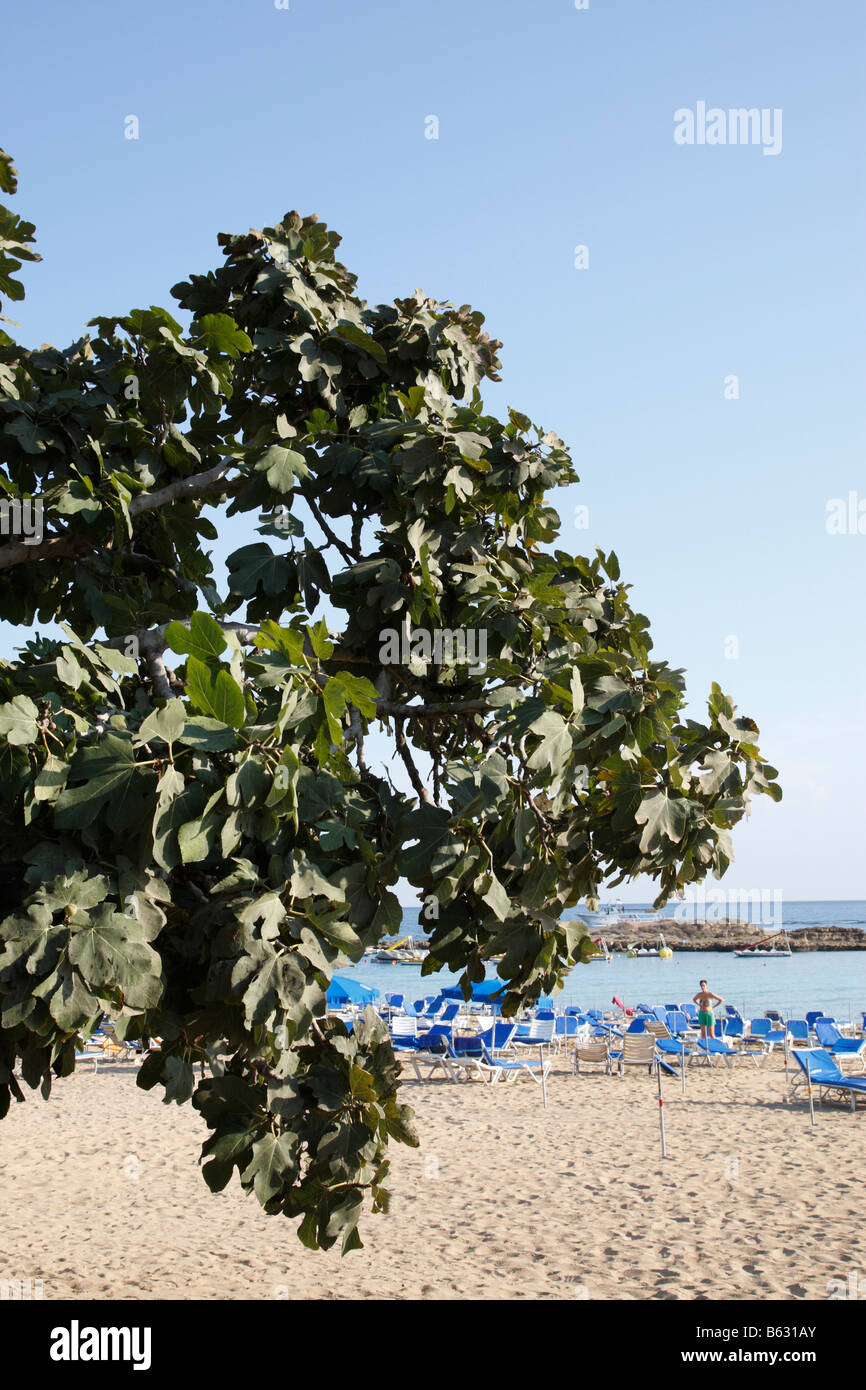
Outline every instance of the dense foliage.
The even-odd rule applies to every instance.
[[[66,349],[25,349],[0,332],[0,481],[10,533],[0,544],[0,617],[13,624],[63,623],[64,640],[30,639],[17,661],[0,663],[0,892],[0,1115],[22,1094],[13,1065],[32,1088],[72,1072],[76,1048],[108,1011],[124,1037],[163,1040],[142,1065],[138,1083],[198,1108],[212,1133],[203,1148],[205,1178],[218,1191],[237,1173],[268,1210],[296,1217],[305,1244],[354,1248],[365,1191],[386,1207],[387,1139],[417,1142],[386,1030],[371,1013],[352,1030],[324,1015],[330,974],[400,927],[399,877],[417,888],[431,935],[425,974],[447,966],[471,983],[498,969],[507,1013],[551,990],[593,946],[564,910],[639,872],[658,880],[659,901],[729,864],[729,833],[754,793],[781,794],[756,745],[757,730],[714,685],[705,724],[684,718],[682,673],[653,658],[646,618],[632,610],[615,555],[575,556],[558,546],[559,519],[546,496],[577,478],[564,443],[512,409],[505,423],[485,413],[478,387],[500,367],[479,313],[415,295],[371,308],[335,254],[340,239],[315,219],[289,213],[274,227],[221,238],[223,264],[173,287],[188,327],[158,307],[91,321],[93,332]],[[419,645],[404,659],[382,660],[382,632],[483,631],[488,655],[483,670]],[[217,536],[204,504],[255,520],[261,538],[230,555],[228,592],[217,591],[206,544]],[[0,211],[0,292],[14,301],[24,293],[14,275],[33,252],[33,226]],[[388,732],[414,791],[407,795],[366,761],[364,738],[373,724]],[[12,524],[23,501],[43,500],[44,535],[16,536]],[[321,599],[348,615],[340,633],[322,619]],[[16,174],[4,157],[0,180],[13,193]],[[433,759],[429,778],[418,772],[417,750]]]

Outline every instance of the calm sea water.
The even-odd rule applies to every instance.
[[[677,952],[674,934],[669,931],[666,938],[674,950],[674,959],[642,958],[631,959],[617,952],[610,963],[596,963],[575,967],[555,1001],[557,1007],[576,1003],[586,1008],[608,1006],[615,994],[627,1005],[679,1003],[693,998],[701,978],[706,978],[711,989],[747,1015],[760,1013],[772,1006],[788,1016],[800,1017],[809,1009],[820,1009],[841,1019],[858,1018],[866,1008],[866,951],[799,953],[785,959],[742,959],[725,952]],[[446,971],[421,979],[420,966],[365,963],[341,973],[351,974],[382,992],[400,992],[412,999],[436,993],[441,986],[455,983],[457,977]],[[866,928],[866,901],[792,903],[784,904],[784,923],[789,932],[801,927],[834,925]],[[417,909],[405,908],[404,931],[420,936]],[[581,911],[567,914],[584,917],[590,928],[603,931],[605,918]],[[628,904],[624,915],[636,915],[636,905]],[[653,933],[650,925],[642,935]]]

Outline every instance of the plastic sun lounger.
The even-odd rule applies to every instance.
[[[540,1053],[538,1062],[523,1060],[514,1060],[505,1056],[500,1052],[491,1053],[479,1034],[472,1038],[466,1037],[453,1040],[449,1047],[449,1059],[455,1070],[455,1079],[460,1079],[460,1072],[466,1080],[474,1075],[484,1082],[513,1081],[523,1073],[541,1085],[545,1108],[547,1104],[546,1082],[552,1063]]]
[[[552,1065],[551,1060],[544,1057],[543,1048],[539,1047],[539,1062],[524,1060],[507,1060],[500,1055],[492,1056],[484,1045],[481,1066],[492,1070],[491,1081],[495,1082],[501,1079],[504,1082],[513,1081],[523,1074],[541,1086],[544,1107],[547,1108],[547,1098],[546,1081]]]
[[[705,1059],[706,1065],[712,1065],[712,1058],[716,1056],[722,1056],[726,1066],[730,1066],[733,1061],[747,1059],[753,1061],[756,1067],[758,1066],[758,1056],[751,1051],[731,1048],[720,1038],[713,1037],[704,1039],[698,1039],[696,1043],[696,1055]]]
[[[823,1103],[824,1095],[828,1092],[837,1092],[840,1097],[849,1096],[852,1113],[855,1111],[857,1094],[866,1097],[866,1077],[850,1077],[841,1072],[833,1058],[825,1049],[793,1049],[792,1053],[802,1073],[802,1077],[796,1078],[789,1093],[792,1098],[797,1087],[805,1082],[808,1086],[816,1086],[819,1094],[819,1102]]]
[[[623,1075],[627,1066],[647,1067],[650,1073],[654,1073],[660,1061],[655,1047],[655,1039],[648,1030],[645,1034],[633,1034],[628,1032],[622,1037],[621,1050],[617,1052],[611,1051],[611,1059],[617,1062],[620,1075]]]
[[[451,1039],[451,1054],[455,1061],[461,1059],[471,1062],[482,1057],[485,1050],[494,1055],[505,1052],[510,1046],[514,1037],[517,1025],[506,1022],[500,1022],[483,1032],[472,1035],[459,1035]]]
[[[583,1026],[578,1016],[566,1014],[556,1019],[556,1035],[558,1039],[565,1039],[577,1037],[580,1033]]]
[[[411,1016],[397,1016],[390,1020],[389,1030],[391,1046],[396,1050],[414,1049],[417,1030],[417,1023],[415,1018]]]
[[[607,1042],[595,1043],[587,1043],[577,1044],[574,1050],[573,1059],[573,1074],[578,1075],[581,1071],[581,1062],[584,1066],[593,1065],[603,1065],[605,1074],[610,1075],[611,1066]]]
[[[786,1032],[792,1043],[801,1043],[808,1047],[810,1039],[810,1030],[808,1022],[804,1019],[788,1019],[786,1026]]]
[[[683,1039],[658,1037],[655,1044],[658,1061],[669,1071],[676,1071],[675,1063],[688,1065],[697,1055],[696,1049]]]
[[[473,1051],[479,1053],[482,1048],[486,1048],[489,1053],[494,1054],[504,1053],[510,1049],[517,1033],[518,1025],[511,1021],[504,1021],[500,1020],[481,1032],[477,1033],[469,1040]]]
[[[686,1014],[680,1009],[668,1010],[666,1021],[669,1032],[674,1036],[679,1036],[688,1033],[692,1026]]]
[[[657,1039],[668,1039],[672,1038],[672,1034],[668,1028],[667,1023],[662,1020],[647,1018],[645,1025],[645,1032],[653,1037]]]
[[[136,1058],[139,1054],[137,1042],[124,1040],[118,1037],[115,1026],[112,1022],[106,1022],[100,1031],[103,1039],[103,1060],[125,1061]]]
[[[752,1018],[749,1022],[749,1031],[744,1038],[745,1044],[752,1044],[759,1038],[768,1052],[777,1047],[785,1047],[788,1035],[783,1029],[774,1029],[771,1019],[766,1017],[760,1018]]]
[[[836,1025],[823,1018],[817,1018],[815,1025],[816,1037],[821,1048],[830,1053],[836,1063],[843,1058],[851,1058],[859,1063],[861,1072],[866,1070],[866,1038],[844,1038]]]
[[[427,1066],[427,1080],[431,1079],[433,1075],[440,1072],[450,1081],[457,1081],[450,1063],[450,1050],[451,1030],[449,1026],[438,1025],[416,1039],[414,1049],[407,1049],[412,1067],[419,1082],[426,1080],[421,1074],[421,1066]]]
[[[453,1072],[450,1059],[447,1052],[429,1051],[427,1052],[414,1052],[410,1054],[410,1061],[417,1079],[421,1083],[431,1080],[435,1074],[440,1073],[448,1080],[454,1082],[456,1078]],[[427,1066],[427,1076],[422,1075],[421,1068]]]
[[[558,1046],[560,1039],[556,1032],[556,1020],[554,1015],[548,1018],[533,1020],[525,1033],[519,1026],[511,1040],[512,1046],[541,1048]]]

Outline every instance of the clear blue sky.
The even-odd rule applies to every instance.
[[[27,300],[15,309],[23,341],[69,343],[91,316],[169,300],[170,285],[219,261],[215,234],[271,223],[290,208],[316,213],[343,234],[342,258],[360,276],[360,292],[376,303],[415,289],[479,307],[503,344],[504,382],[486,394],[492,408],[513,404],[569,441],[583,482],[556,496],[567,548],[616,548],[638,606],[651,617],[657,652],[687,669],[692,708],[699,714],[713,678],[761,725],[764,752],[780,769],[786,800],[762,805],[735,838],[737,858],[725,886],[783,889],[787,898],[866,897],[863,842],[866,535],[827,535],[826,502],[854,491],[866,500],[864,456],[864,7],[853,0],[658,0],[595,0],[582,12],[570,0],[292,1],[286,11],[265,0],[130,4],[44,0],[5,16],[1,139],[21,170],[17,210],[37,223],[43,265],[26,268]],[[782,152],[771,158],[758,146],[677,146],[673,112],[697,105],[782,109]],[[577,503],[590,507],[590,530],[573,529]],[[740,377],[740,400],[723,399],[727,375]],[[573,268],[575,245],[589,246],[589,269]],[[124,139],[126,116],[140,118],[140,140]],[[425,139],[427,116],[439,117],[439,140]],[[736,660],[724,655],[729,636],[740,643]]]

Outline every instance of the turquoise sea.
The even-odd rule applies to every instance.
[[[742,959],[725,952],[676,952],[675,933],[668,930],[665,938],[674,951],[673,959],[643,958],[630,959],[617,952],[610,963],[596,963],[575,967],[555,1001],[556,1006],[579,1004],[585,1008],[605,1007],[616,994],[626,1005],[679,1003],[693,998],[701,978],[706,978],[711,989],[746,1014],[762,1014],[767,1007],[777,1008],[788,1017],[801,1017],[809,1009],[819,1009],[843,1019],[859,1019],[866,1007],[866,951],[798,953],[783,959]],[[446,971],[421,979],[420,966],[365,963],[339,973],[352,975],[382,992],[400,992],[412,999],[436,993],[441,986],[455,983],[457,977]],[[785,903],[782,918],[789,933],[806,926],[839,925],[866,929],[866,901]],[[567,915],[584,917],[592,933],[603,932],[605,917],[577,910]],[[417,909],[405,908],[404,932],[420,937]],[[637,915],[641,905],[627,904],[623,915]],[[641,935],[652,936],[652,914],[646,913],[650,920]]]

